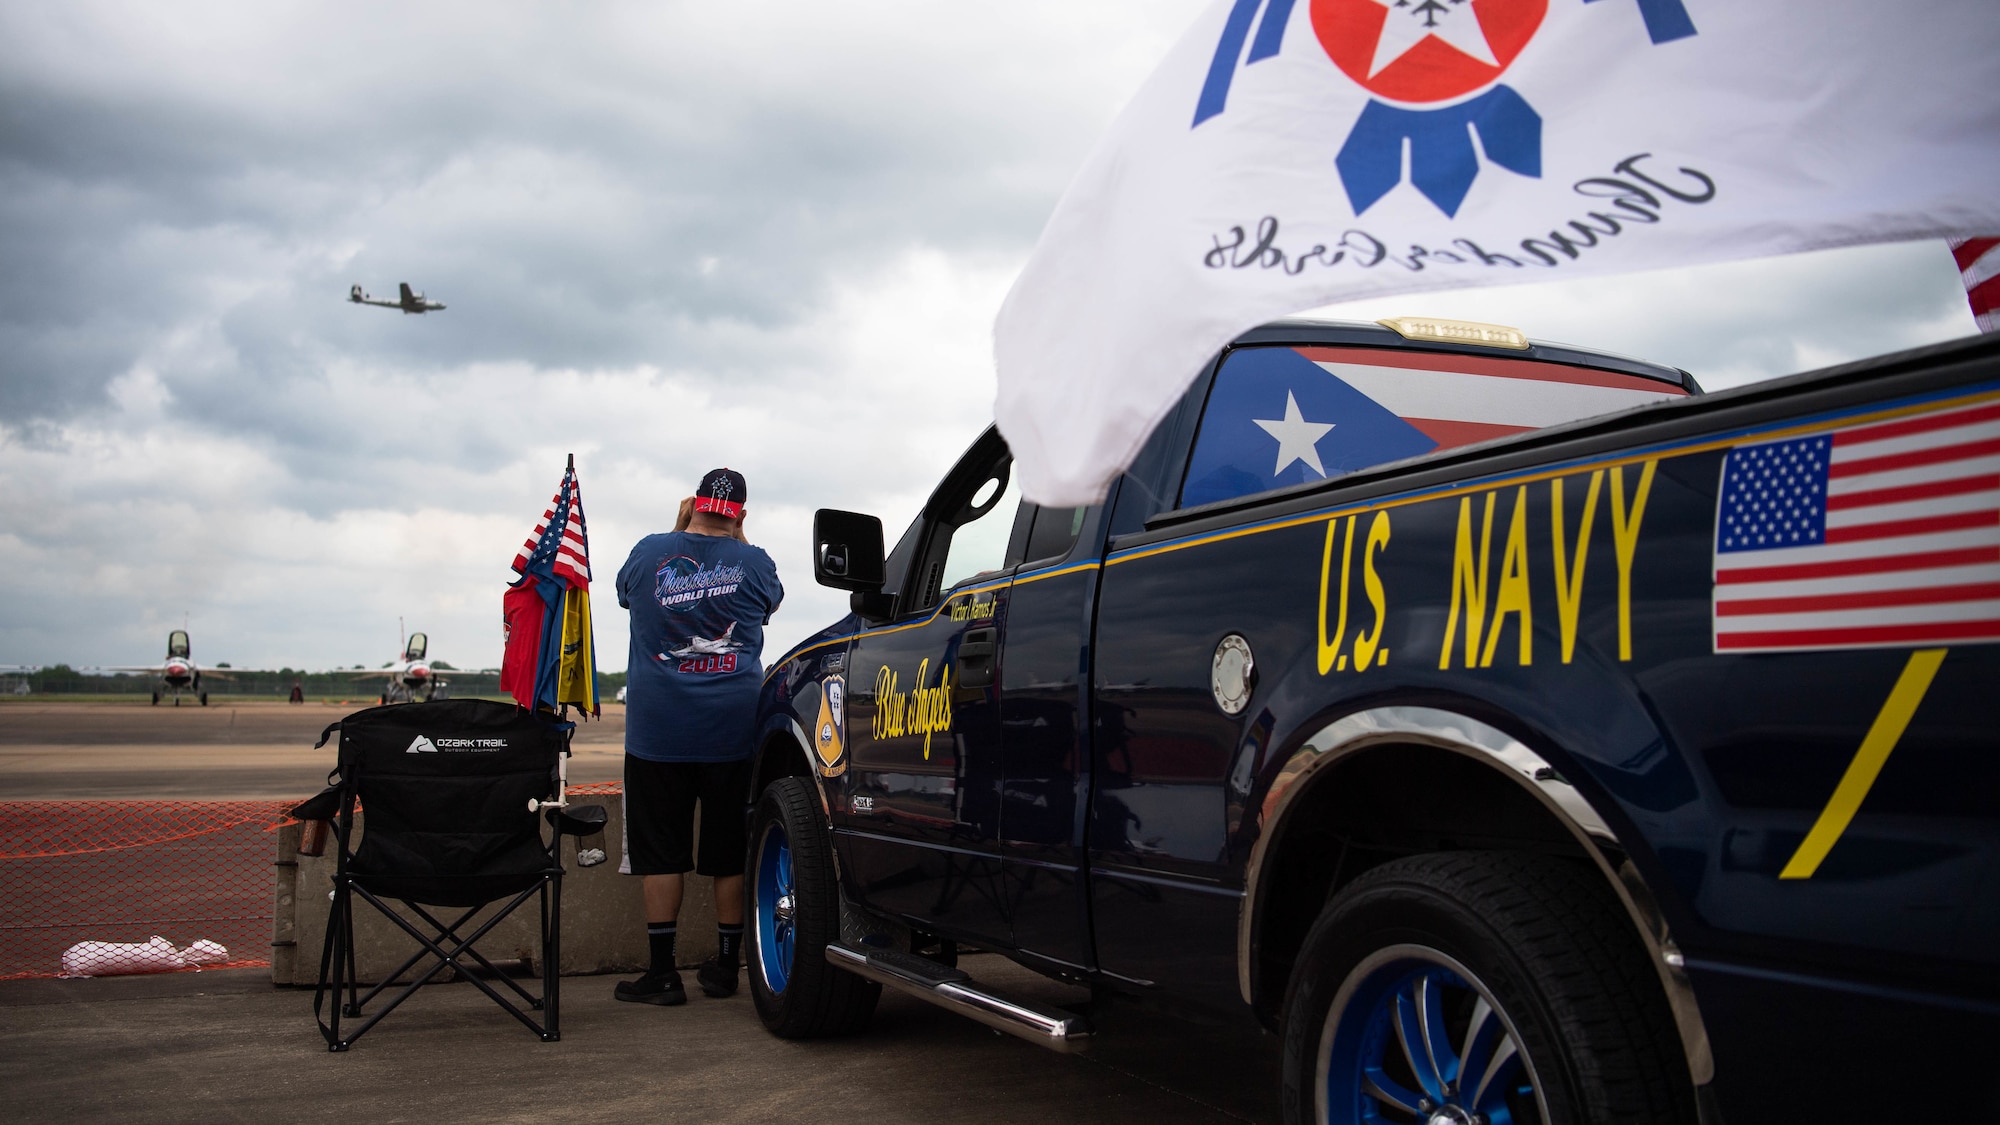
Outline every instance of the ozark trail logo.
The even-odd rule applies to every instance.
[[[1539,178],[1542,170],[1542,118],[1519,92],[1498,81],[1539,32],[1552,0],[1309,0],[1310,20],[1319,45],[1338,69],[1371,95],[1333,161],[1355,214],[1359,217],[1402,181],[1406,140],[1412,185],[1448,216],[1455,216],[1479,172],[1481,158],[1524,177]],[[1245,66],[1279,54],[1295,0],[1236,0],[1226,22],[1196,106],[1194,128],[1223,112],[1239,58]],[[1682,0],[1635,0],[1651,42],[1659,44],[1697,34]]]
[[[419,734],[406,749],[406,754],[437,753],[441,751],[466,752],[491,752],[507,748],[509,744],[506,739],[494,738],[457,738],[441,737],[435,740]]]

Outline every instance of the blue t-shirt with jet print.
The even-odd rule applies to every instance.
[[[712,762],[740,760],[751,753],[755,708],[762,676],[763,627],[782,602],[783,590],[772,561],[763,549],[730,538],[683,532],[650,535],[637,544],[617,576],[618,599],[631,613],[625,748],[630,755],[654,761]]]

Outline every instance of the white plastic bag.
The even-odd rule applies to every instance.
[[[226,948],[218,943],[204,939],[194,941],[183,951],[163,937],[156,935],[143,943],[124,943],[97,941],[80,942],[67,949],[62,956],[62,977],[86,977],[171,971],[229,960]]]

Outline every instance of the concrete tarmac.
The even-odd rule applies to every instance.
[[[1102,1040],[1086,1056],[1057,1055],[907,997],[885,993],[871,1030],[846,1039],[783,1041],[764,1031],[745,989],[728,1000],[708,1000],[691,987],[689,1004],[672,1010],[612,1000],[613,977],[572,977],[562,980],[562,1041],[545,1045],[468,983],[427,986],[343,1054],[329,1054],[313,1022],[311,990],[274,988],[263,969],[143,977],[0,982],[0,1087],[7,1091],[1,1119],[25,1121],[268,1122],[537,1122],[575,1120],[743,1123],[791,1122],[1048,1124],[1059,1120],[1134,1124],[1276,1120],[1277,1074],[1270,1037],[1257,1041],[1216,1028],[1166,1021],[1143,1009],[1113,1007],[1098,1014]],[[991,955],[974,955],[964,966],[981,978],[1048,1001],[1067,990]]]
[[[212,696],[209,707],[111,703],[0,702],[0,800],[72,799],[168,799],[185,800],[302,799],[319,791],[336,760],[333,742],[316,750],[312,748],[325,726],[368,704],[292,704],[262,700],[232,702],[227,696]],[[603,706],[603,718],[579,722],[568,774],[573,784],[622,780],[624,707],[615,703]]]

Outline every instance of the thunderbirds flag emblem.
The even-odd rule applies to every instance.
[[[996,322],[997,416],[1029,499],[1064,506],[1095,501],[1206,361],[1241,331],[1278,316],[1362,296],[1667,267],[1881,241],[1978,236],[2000,226],[2000,25],[1990,0],[1763,0],[1218,0],[1172,50],[1072,181]]]

